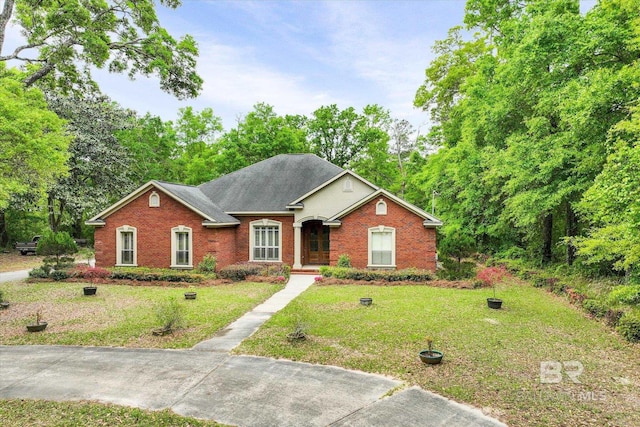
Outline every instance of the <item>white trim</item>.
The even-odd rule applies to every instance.
[[[224,212],[227,214],[233,216],[294,216],[296,213],[289,211],[243,211],[241,212]]]
[[[183,225],[180,225],[171,229],[171,264],[170,268],[183,269],[193,268],[193,232],[191,228]],[[188,241],[187,239],[188,248],[187,249],[189,257],[188,264],[177,264],[177,252],[178,248],[177,241],[177,237],[178,233],[188,233]]]
[[[145,192],[152,188],[161,192],[189,209],[201,216],[206,220],[213,222],[218,222],[213,218],[194,207],[162,187],[162,184],[156,181],[152,180],[143,185],[119,201],[112,205],[89,220],[85,221],[85,225],[91,225],[96,226],[96,222],[104,219],[116,211],[122,208],[137,198]]]
[[[443,222],[434,216],[427,213],[423,210],[397,197],[383,189],[380,189],[375,192],[367,196],[328,219],[328,221],[336,221],[356,210],[377,197],[383,196],[387,198],[414,213],[425,220],[422,224],[427,228],[441,226]]]
[[[271,219],[264,218],[250,222],[249,231],[250,234],[249,239],[249,261],[254,262],[282,262],[282,254],[283,250],[282,243],[282,236],[283,232],[282,227],[282,223],[278,221],[271,220]],[[278,227],[278,259],[266,260],[259,259],[255,259],[254,255],[255,239],[255,234],[254,229],[257,227]]]
[[[385,227],[384,225],[380,225],[376,227],[372,227],[368,229],[368,268],[396,268],[396,232],[395,228],[391,227]],[[387,265],[373,264],[372,258],[373,258],[372,252],[373,250],[373,240],[372,238],[374,233],[391,233],[391,264]]]
[[[380,215],[379,216],[383,215],[387,215],[387,205],[385,201],[381,198],[376,204],[376,215]]]
[[[349,170],[345,170],[334,177],[323,183],[297,199],[287,204],[287,206],[291,206],[301,202],[305,199],[346,175],[349,175],[354,178],[360,181],[374,190],[378,190],[380,188],[353,172]]]
[[[127,225],[123,225],[123,226],[116,228],[116,267],[133,267],[137,266],[137,228]],[[122,233],[133,233],[133,264],[126,264],[122,263]]]

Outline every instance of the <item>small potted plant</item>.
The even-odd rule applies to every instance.
[[[360,304],[366,306],[370,306],[372,303],[372,298],[366,297],[362,297],[364,298],[360,298]]]
[[[184,293],[185,299],[192,300],[196,299],[197,293],[194,291],[188,291]]]
[[[494,282],[492,286],[493,288],[493,298],[487,298],[487,303],[489,308],[494,309],[500,309],[502,304],[502,300],[496,297],[496,285]]]
[[[433,339],[428,336],[426,338],[429,349],[420,351],[419,356],[421,361],[426,364],[437,364],[441,363],[443,357],[443,353],[432,348],[433,344]]]
[[[94,285],[90,286],[87,286],[83,287],[83,293],[85,296],[89,296],[96,295],[97,289],[98,288]]]
[[[288,334],[287,335],[287,339],[291,342],[302,341],[306,340],[307,336],[306,329],[306,325],[302,322],[297,320],[294,330]]]
[[[5,309],[9,307],[9,302],[4,300],[4,295],[2,290],[0,290],[0,309]]]
[[[31,324],[26,326],[28,331],[31,332],[38,332],[42,331],[47,327],[48,323],[46,322],[41,321],[41,316],[39,310],[36,314],[36,322],[35,324]]]
[[[504,267],[487,267],[477,273],[477,279],[487,286],[491,286],[493,289],[493,298],[487,298],[487,303],[489,308],[494,309],[500,309],[502,304],[502,300],[496,297],[496,289],[497,283],[501,281],[508,276],[508,273]]]

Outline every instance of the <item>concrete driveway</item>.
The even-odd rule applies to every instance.
[[[409,388],[384,397],[403,385],[399,381],[381,376],[334,367],[248,356],[231,356],[225,353],[188,350],[159,350],[50,346],[0,346],[0,398],[23,398],[53,400],[92,400],[155,410],[169,408],[179,414],[240,426],[497,426],[502,424],[483,415],[479,410],[458,404],[417,388]]]

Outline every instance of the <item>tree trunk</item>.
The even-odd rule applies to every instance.
[[[14,0],[5,0],[2,12],[0,14],[0,55],[1,57],[4,45],[6,30],[6,28],[10,20],[13,10],[14,4]]]
[[[566,236],[570,238],[567,247],[567,264],[571,266],[574,262],[576,257],[576,249],[571,238],[577,236],[577,218],[573,209],[571,203],[567,203],[566,217]]]
[[[6,228],[6,222],[5,213],[4,209],[0,209],[0,248],[6,248],[8,245],[8,236]]]
[[[553,215],[550,213],[544,217],[543,222],[543,228],[542,232],[543,236],[542,261],[543,264],[547,264],[551,263],[553,254],[552,251],[552,247]]]

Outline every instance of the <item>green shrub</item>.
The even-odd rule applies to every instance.
[[[49,271],[50,269],[43,266],[39,267],[37,267],[28,272],[29,277],[34,278],[39,278],[43,279],[49,277]]]
[[[177,301],[175,297],[172,297],[162,303],[158,303],[155,307],[155,315],[162,329],[169,331],[182,327],[184,319],[184,307]]]
[[[624,311],[616,309],[608,309],[605,315],[605,319],[608,325],[612,327],[616,327],[619,323],[620,320],[625,313]]]
[[[401,281],[414,282],[423,282],[433,280],[434,276],[432,272],[427,270],[412,269],[396,270],[373,270],[323,266],[319,269],[323,277],[333,277],[337,279],[364,281],[376,281],[397,282]]]
[[[608,306],[603,302],[599,300],[593,299],[587,299],[583,301],[583,308],[595,317],[599,318],[604,317],[609,310]]]
[[[337,265],[338,267],[347,268],[351,268],[352,266],[350,256],[347,254],[341,254],[338,259]]]
[[[203,258],[203,260],[199,263],[197,268],[199,272],[206,273],[214,273],[216,269],[217,261],[216,257],[208,252]]]
[[[616,286],[609,294],[607,299],[610,305],[624,304],[631,305],[635,305],[640,304],[640,285],[623,285],[619,286]]]
[[[616,329],[625,339],[631,342],[640,342],[640,317],[637,313],[629,312],[624,315],[621,318]]]
[[[51,256],[55,261],[56,268],[60,269],[63,264],[68,263],[65,259],[64,255],[71,255],[78,252],[78,246],[68,232],[56,232],[46,231],[39,240],[37,245],[36,252],[38,255]]]
[[[65,270],[54,270],[50,275],[51,278],[56,281],[62,281],[68,279],[70,276],[69,272]]]
[[[436,274],[439,279],[448,280],[462,280],[474,278],[476,274],[476,263],[466,261],[462,262],[457,262],[448,258],[442,258],[441,261],[443,268],[438,270]]]
[[[0,288],[0,303],[3,302],[4,302],[4,293]]]
[[[246,263],[241,264],[235,264],[227,266],[221,269],[218,273],[219,277],[235,281],[241,281],[246,280],[247,276],[258,275],[262,275],[264,268],[262,265],[258,264]]]
[[[149,282],[158,281],[163,281],[175,283],[183,282],[186,283],[198,283],[204,280],[204,276],[188,271],[178,271],[166,269],[156,269],[156,270],[145,268],[117,268],[112,271],[110,278],[118,280],[129,280]]]

